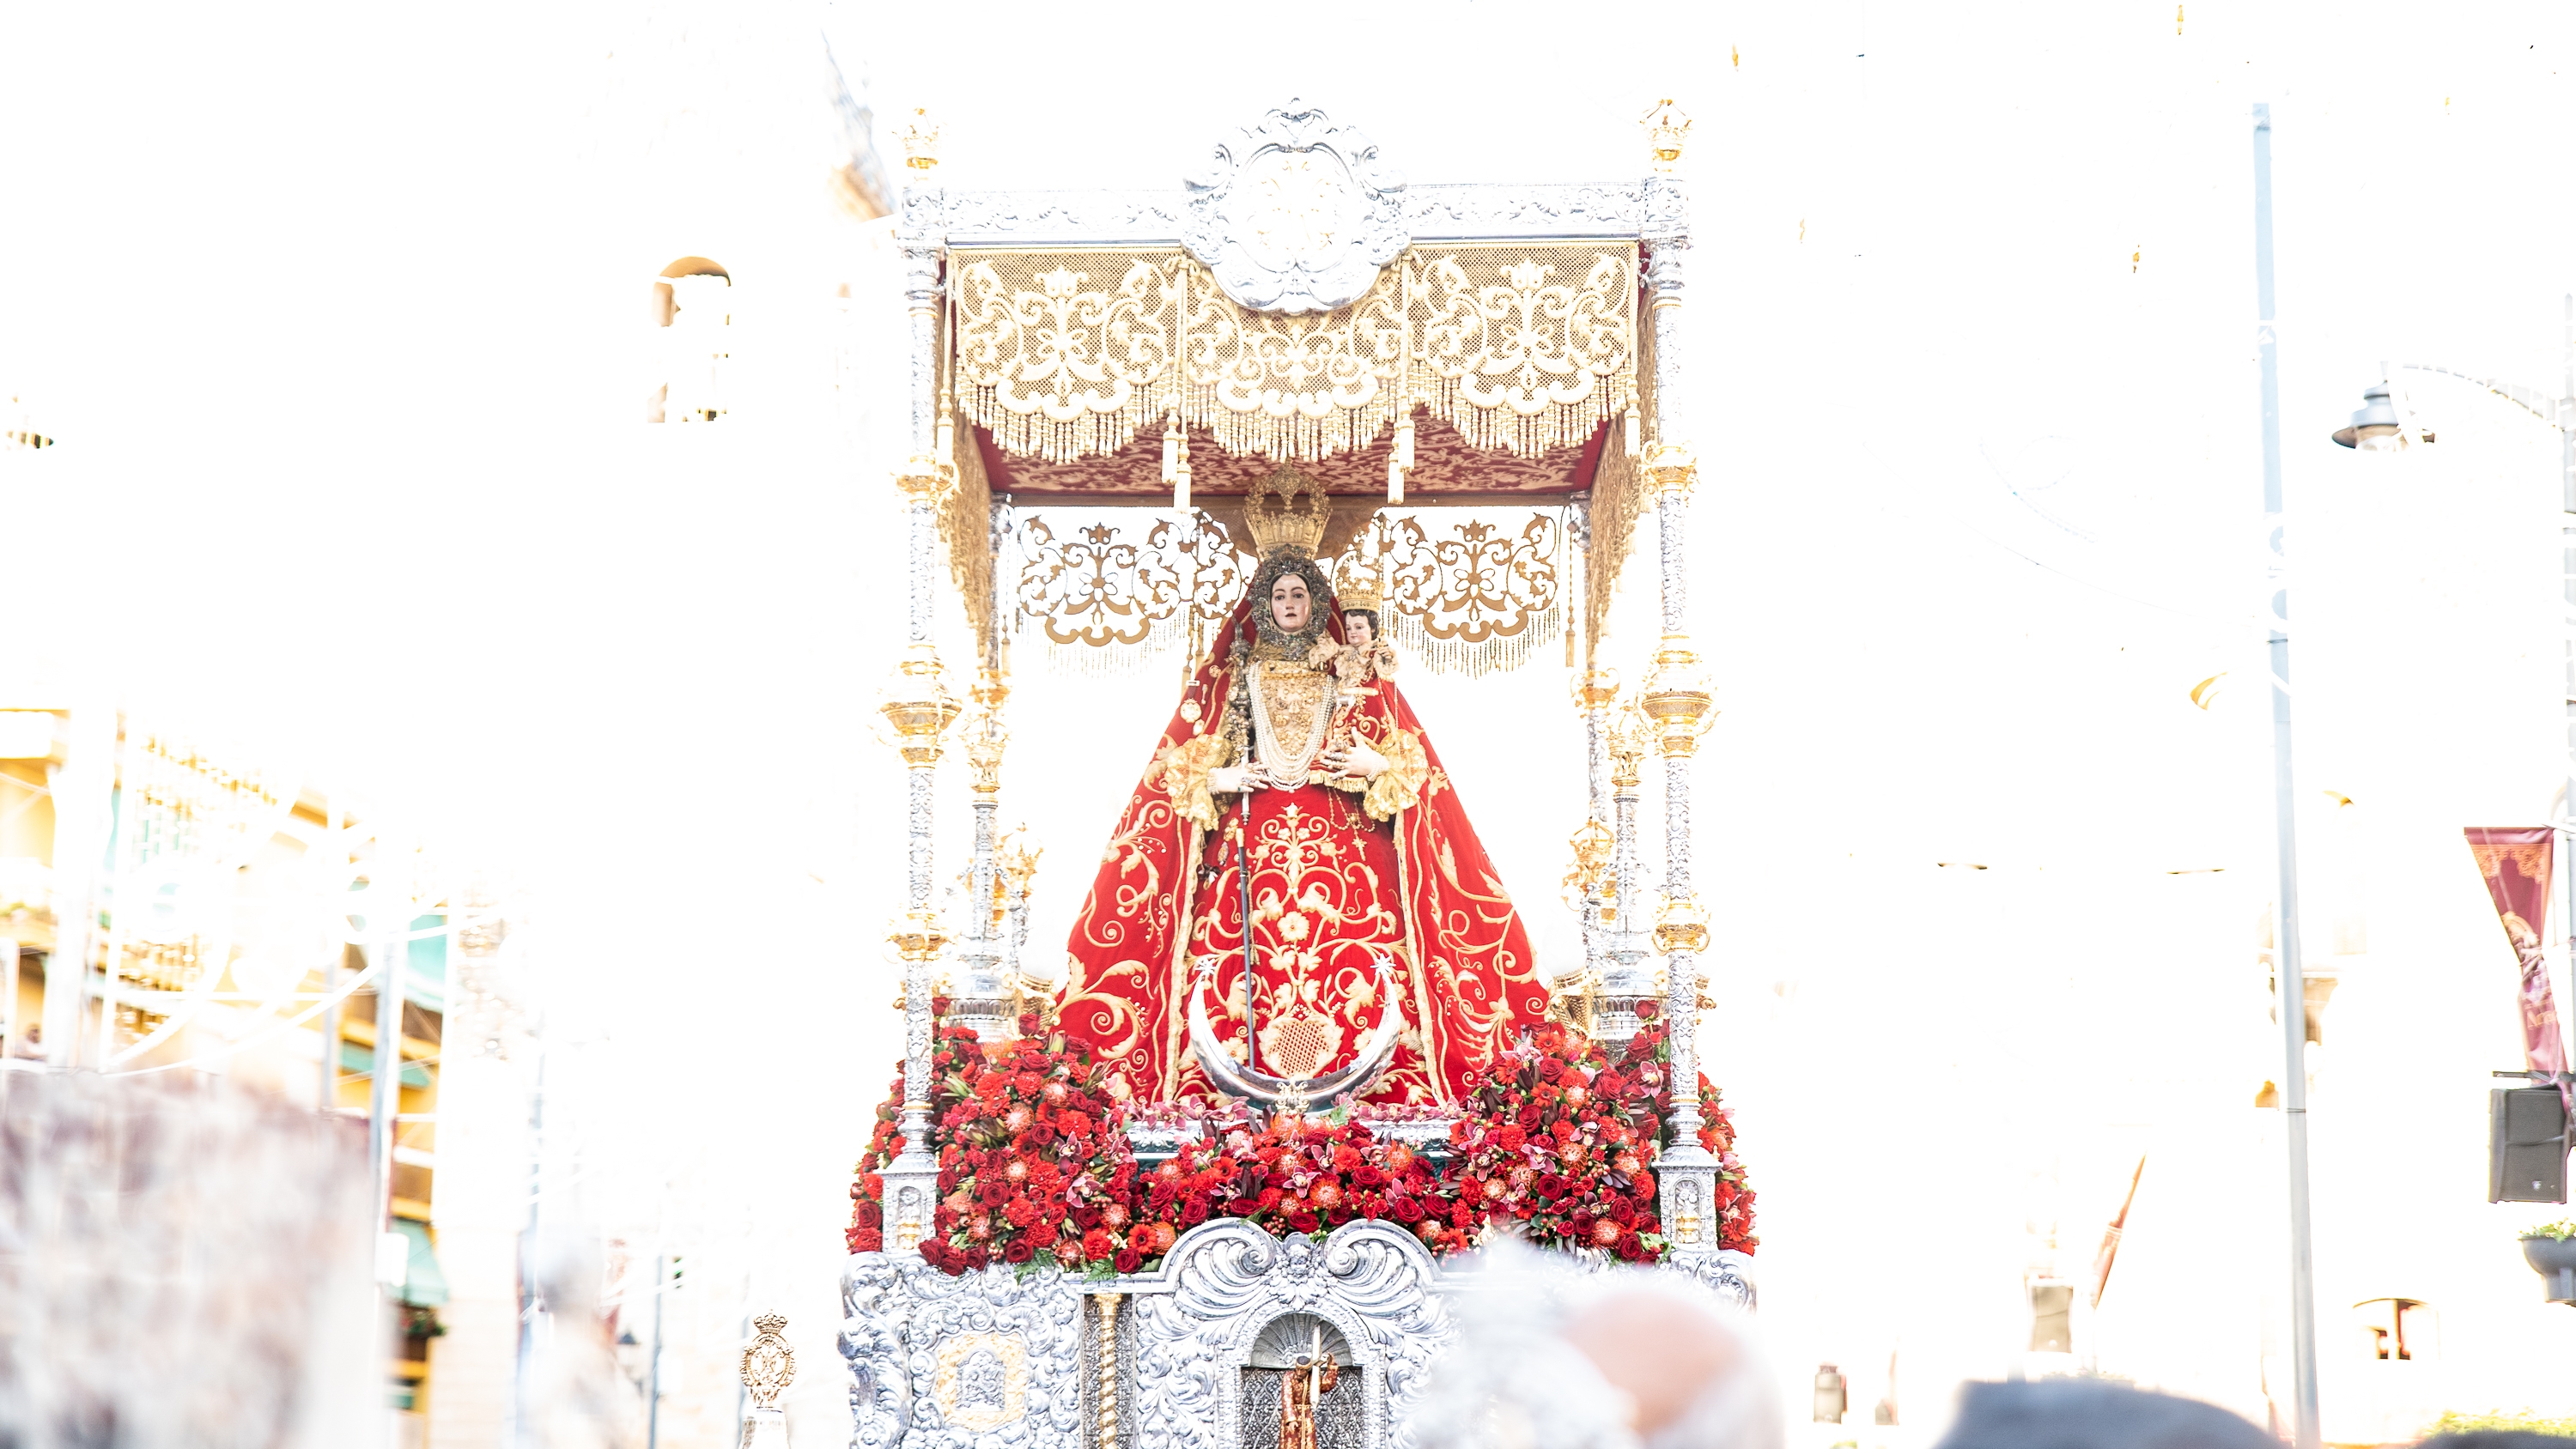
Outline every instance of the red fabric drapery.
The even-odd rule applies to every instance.
[[[1252,640],[1249,597],[1237,606],[1193,676],[1111,838],[1068,941],[1068,975],[1057,1000],[1064,1029],[1115,1062],[1138,1099],[1162,1100],[1211,1091],[1189,1046],[1185,1012],[1204,966],[1213,967],[1207,1011],[1221,1041],[1240,1043],[1247,1003],[1258,1026],[1246,1050],[1265,1072],[1310,1076],[1346,1063],[1388,1006],[1373,989],[1375,953],[1388,952],[1406,1025],[1390,1069],[1369,1098],[1429,1104],[1456,1098],[1469,1071],[1544,1017],[1547,1001],[1523,926],[1420,724],[1390,681],[1372,682],[1351,721],[1355,732],[1395,760],[1412,756],[1402,733],[1418,745],[1419,784],[1390,821],[1369,818],[1360,795],[1315,784],[1216,799],[1223,812],[1212,830],[1187,815],[1192,767],[1202,771],[1234,684],[1231,642]],[[1243,992],[1244,839],[1249,828],[1257,990]],[[1327,615],[1339,640],[1338,610]]]

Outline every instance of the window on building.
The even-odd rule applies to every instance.
[[[728,271],[713,259],[691,255],[669,263],[653,284],[653,315],[660,332],[662,382],[648,397],[647,422],[711,422],[725,414],[724,373],[729,357],[732,314],[731,280]]]

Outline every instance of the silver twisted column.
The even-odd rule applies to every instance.
[[[939,400],[943,242],[939,220],[943,194],[926,184],[936,156],[926,145],[912,148],[910,163],[921,176],[905,189],[898,232],[904,263],[910,345],[910,457],[895,479],[905,499],[908,644],[879,706],[907,768],[907,906],[888,936],[905,969],[906,1052],[901,1154],[883,1171],[888,1246],[899,1253],[916,1247],[930,1226],[938,1167],[928,1148],[931,1085],[933,966],[949,939],[931,906],[933,784],[945,734],[961,709],[947,688],[932,634],[934,571],[937,565],[936,506],[953,481],[952,470],[936,455]]]

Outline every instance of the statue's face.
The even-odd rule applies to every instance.
[[[1373,643],[1373,628],[1369,615],[1364,612],[1352,611],[1343,615],[1345,641],[1353,648],[1365,649]]]
[[[1301,576],[1293,573],[1281,576],[1274,585],[1271,596],[1271,609],[1274,622],[1281,631],[1292,634],[1304,630],[1311,616],[1312,602],[1306,582]]]

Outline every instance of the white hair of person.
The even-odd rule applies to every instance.
[[[1413,1449],[1642,1449],[1632,1428],[1635,1401],[1608,1381],[1587,1355],[1562,1336],[1569,1296],[1585,1275],[1573,1259],[1502,1238],[1449,1266],[1454,1291],[1447,1304],[1458,1333],[1434,1366],[1407,1422]]]
[[[1450,1302],[1459,1335],[1434,1368],[1409,1422],[1415,1449],[1782,1449],[1785,1434],[1776,1391],[1745,1314],[1730,1301],[1679,1275],[1623,1266],[1592,1267],[1566,1254],[1535,1250],[1508,1239],[1492,1243],[1452,1270],[1461,1286]],[[1603,1365],[1568,1335],[1592,1311],[1642,1299],[1654,1299],[1708,1325],[1716,1371],[1671,1419],[1639,1438],[1639,1397],[1617,1381],[1621,1365]]]
[[[1639,1299],[1660,1299],[1685,1314],[1703,1319],[1730,1352],[1679,1413],[1643,1436],[1643,1449],[1783,1449],[1787,1433],[1775,1377],[1763,1352],[1752,1315],[1739,1304],[1685,1274],[1622,1266],[1585,1275],[1571,1284],[1564,1303],[1571,1323],[1589,1311]]]

